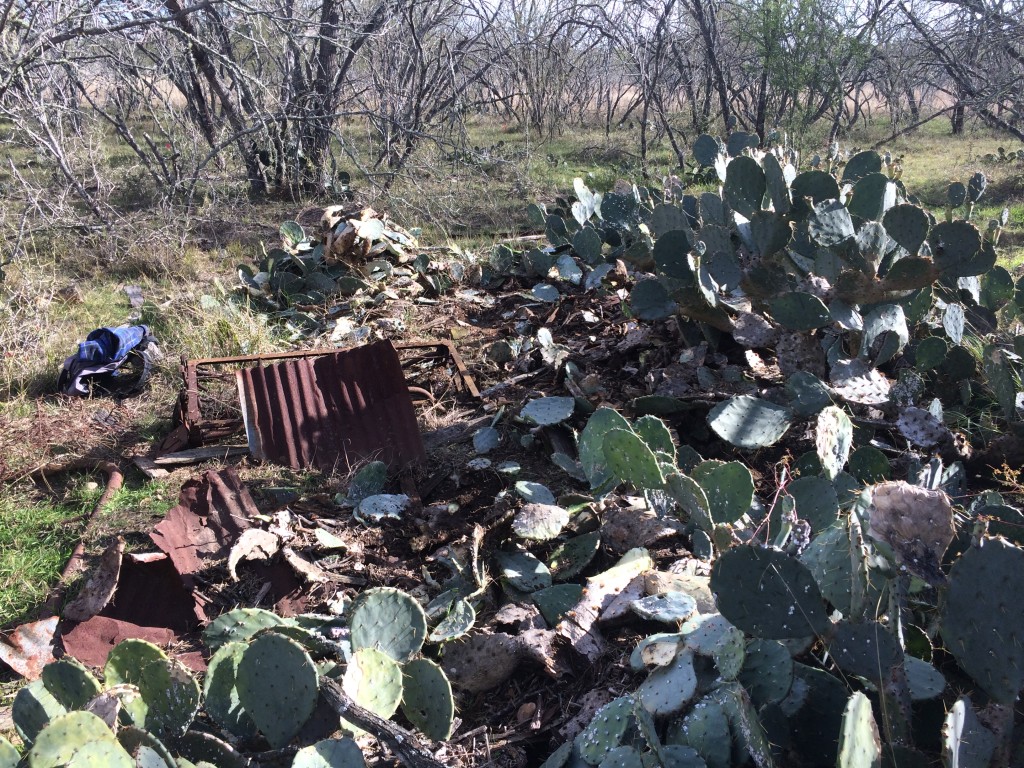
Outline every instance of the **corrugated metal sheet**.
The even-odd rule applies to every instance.
[[[239,370],[236,375],[248,442],[252,456],[298,469],[314,467],[326,472],[347,472],[353,464],[366,460],[381,460],[396,468],[424,460],[425,453],[398,353],[389,341],[383,341],[316,357],[288,359],[275,364]]]

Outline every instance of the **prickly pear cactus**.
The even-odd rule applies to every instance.
[[[566,581],[579,575],[593,559],[599,550],[601,541],[599,530],[571,538],[560,545],[553,551],[548,561],[547,566],[553,579],[557,581]]]
[[[721,613],[735,626],[756,637],[771,639],[799,638],[822,634],[829,625],[823,599],[810,571],[799,561],[781,552],[752,546],[733,547],[721,555],[712,567],[711,588]]]
[[[940,630],[944,645],[962,667],[995,701],[1012,706],[1024,684],[1024,645],[1015,639],[1024,638],[1024,613],[1014,608],[1018,596],[1024,593],[1024,551],[1001,538],[983,539],[980,546],[971,546],[954,564],[949,574],[950,582],[942,612]]]
[[[828,478],[834,480],[847,462],[852,444],[853,434],[852,422],[842,409],[830,406],[820,412],[817,420],[816,443],[818,456]]]
[[[365,768],[366,764],[361,751],[354,740],[348,737],[341,739],[333,739],[321,741],[301,749],[296,754],[290,768]]]
[[[592,488],[599,488],[609,481],[613,475],[604,451],[604,440],[607,433],[614,429],[630,430],[629,422],[615,410],[603,407],[597,409],[590,417],[579,438],[579,459],[584,473]]]
[[[39,734],[28,754],[28,764],[33,768],[63,768],[68,765],[83,768],[135,768],[135,762],[118,742],[113,734],[98,716],[86,711],[75,711],[58,716]]]
[[[19,736],[26,745],[30,746],[41,731],[50,721],[67,711],[47,689],[42,680],[36,680],[18,691],[12,704],[12,719]]]
[[[954,512],[948,496],[943,491],[929,490],[900,481],[880,483],[872,488],[869,531],[872,538],[882,542],[892,549],[900,565],[930,584],[939,585],[946,581],[940,567],[941,561],[954,536]]]
[[[838,768],[881,768],[881,747],[879,733],[874,718],[870,701],[863,693],[858,691],[851,696],[844,711],[842,730],[840,737]]]
[[[791,655],[786,647],[778,641],[754,639],[746,643],[743,664],[738,677],[739,681],[749,693],[756,706],[779,703],[788,695],[794,679],[794,667]]]
[[[633,720],[633,712],[634,702],[631,696],[618,698],[598,710],[589,724],[576,738],[576,745],[583,760],[590,765],[598,765],[616,748],[620,746],[625,735]]]
[[[996,746],[996,740],[993,734],[981,724],[968,697],[964,696],[957,700],[947,713],[942,730],[942,752],[944,765],[959,768],[987,768],[991,763],[991,759]]]
[[[711,518],[717,523],[734,523],[750,510],[753,499],[754,487],[752,476],[746,466],[740,462],[723,462],[711,460],[703,462],[695,467],[690,476],[698,483],[704,492],[710,508]]]
[[[289,638],[270,632],[258,637],[249,644],[237,666],[235,677],[239,703],[274,749],[284,747],[295,736],[314,711],[318,697],[319,678],[315,664],[301,645]]]
[[[566,420],[572,415],[575,405],[574,399],[570,397],[546,397],[531,401],[521,410],[521,417],[539,426],[548,426],[558,424]]]
[[[237,738],[246,739],[254,737],[258,731],[256,725],[242,706],[237,686],[238,666],[248,646],[246,643],[230,642],[220,646],[211,659],[204,680],[204,703],[207,714],[222,728]]]
[[[546,541],[557,537],[569,520],[570,516],[568,511],[554,504],[529,503],[523,506],[516,514],[512,524],[513,530],[516,535],[523,539],[538,541]]]
[[[141,640],[129,639],[121,642],[110,652],[103,672],[107,686],[127,684],[138,686],[139,696],[126,698],[123,703],[125,711],[135,725],[157,735],[175,737],[185,733],[198,711],[200,698],[199,686],[188,670],[181,664],[170,659],[156,645]]]
[[[118,728],[117,739],[121,745],[135,761],[136,768],[178,768],[178,764],[165,745],[154,736],[146,731],[132,726]]]
[[[399,663],[405,663],[419,652],[427,635],[426,617],[418,602],[406,593],[392,588],[374,588],[363,592],[353,608],[349,622],[353,649],[374,648],[383,652]]]
[[[16,748],[4,737],[0,735],[0,768],[17,768],[20,761],[20,756]]]
[[[42,680],[47,689],[66,710],[84,709],[90,700],[101,693],[101,686],[94,676],[78,661],[68,656],[44,666],[42,673]]]
[[[708,415],[708,423],[719,436],[735,446],[752,450],[772,445],[781,439],[792,423],[792,413],[789,409],[758,398],[742,395],[726,401],[715,406]]]
[[[401,667],[390,657],[384,653],[373,648],[363,648],[354,652],[345,672],[342,685],[346,693],[358,704],[384,718],[390,718],[397,710],[403,698],[403,680]],[[359,734],[359,729],[346,724],[349,730]]]
[[[721,701],[710,694],[699,700],[683,718],[670,726],[667,739],[667,743],[688,746],[696,750],[709,768],[732,768],[732,734],[728,716]]]
[[[607,465],[614,476],[621,480],[632,484],[639,489],[653,489],[663,487],[665,482],[659,462],[655,454],[642,438],[630,429],[611,429],[604,436],[603,449]]]
[[[641,706],[654,716],[666,716],[679,713],[693,697],[697,689],[697,677],[694,668],[694,652],[688,648],[676,654],[672,661],[667,665],[655,668],[637,690],[636,696]]]
[[[273,627],[290,622],[269,611],[256,608],[246,609],[240,608],[226,612],[213,621],[204,629],[203,636],[204,642],[212,651],[216,651],[222,644],[229,642],[243,642],[248,640],[261,630]]]
[[[450,737],[453,725],[455,708],[451,686],[443,670],[433,661],[421,658],[413,660],[403,667],[401,710],[408,720],[429,738],[435,741],[444,741]]]

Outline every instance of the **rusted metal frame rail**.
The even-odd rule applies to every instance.
[[[236,432],[241,423],[241,419],[203,419],[201,399],[203,379],[218,377],[214,373],[200,370],[211,366],[257,364],[296,359],[316,357],[338,353],[338,349],[331,348],[251,355],[189,359],[183,356],[181,362],[181,370],[184,384],[179,403],[179,418],[188,429],[189,445],[198,446],[209,440],[220,439]],[[451,340],[397,343],[394,348],[399,351],[432,350],[433,354],[402,361],[403,368],[424,361],[442,358],[447,358],[456,369],[457,375],[453,377],[457,390],[463,392],[476,399],[480,399],[480,393],[472,376]],[[410,387],[410,391],[431,397],[429,392],[418,387]]]

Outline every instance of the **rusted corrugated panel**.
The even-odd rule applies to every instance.
[[[236,375],[251,455],[298,469],[314,467],[326,472],[347,472],[352,465],[367,459],[379,459],[396,468],[426,459],[425,453],[398,354],[390,342],[384,341],[317,357],[287,359],[276,364],[240,370]]]

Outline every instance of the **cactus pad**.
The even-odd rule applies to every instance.
[[[597,409],[590,417],[579,438],[579,457],[581,466],[592,488],[599,488],[613,476],[603,450],[605,436],[611,429],[631,429],[628,421],[615,410],[603,407]]]
[[[146,663],[134,683],[139,689],[139,697],[124,700],[124,709],[134,724],[160,737],[178,737],[185,733],[198,711],[200,700],[199,686],[186,667],[175,661],[167,658]]]
[[[580,574],[593,559],[600,547],[600,531],[594,531],[570,539],[557,547],[551,555],[547,564],[554,581],[565,581],[571,579]]]
[[[135,762],[117,741],[114,735],[99,717],[89,712],[75,711],[58,716],[39,734],[28,754],[28,765],[32,768],[63,768],[68,765],[77,768],[135,768]]]
[[[902,660],[903,654],[898,642],[886,629],[876,622],[870,622],[858,624],[843,622],[838,625],[829,646],[830,652],[835,662],[844,672],[864,678],[877,684],[889,678],[891,668]]]
[[[887,403],[892,384],[881,372],[869,367],[863,360],[839,360],[832,366],[831,381],[833,388],[839,396],[850,402],[868,405],[883,405]]]
[[[273,633],[267,633],[253,640],[243,654],[235,673],[236,684],[240,704],[272,747],[276,749],[287,745],[313,713],[318,699],[318,675],[316,667],[306,651],[295,640]]]
[[[685,639],[686,646],[696,653],[713,659],[721,677],[726,680],[734,680],[743,666],[745,654],[745,640],[742,632],[719,614],[708,614],[693,616],[683,624],[680,631]]]
[[[901,410],[896,423],[897,428],[902,436],[915,446],[928,449],[943,443],[951,437],[949,429],[943,423],[927,410],[920,408],[909,406]],[[941,343],[945,351],[945,343],[936,337],[929,337]]]
[[[869,532],[872,538],[889,546],[895,554],[898,561],[915,575],[934,585],[945,582],[945,578],[940,569],[941,560],[954,535],[954,512],[949,498],[944,492],[924,489],[901,481],[878,484],[872,489]]]
[[[807,521],[815,532],[820,532],[833,525],[838,518],[840,509],[837,494],[833,484],[823,477],[811,475],[800,477],[789,483],[786,489],[793,498],[796,504],[795,511],[798,518]]]
[[[517,512],[512,523],[514,534],[523,539],[538,541],[546,541],[557,537],[569,520],[570,516],[568,511],[554,504],[538,503],[528,503]]]
[[[36,680],[21,688],[14,698],[11,712],[16,731],[26,745],[30,746],[48,722],[67,711],[46,688],[42,680]]]
[[[428,637],[431,642],[440,643],[456,639],[468,633],[475,623],[476,619],[476,612],[471,603],[463,599],[457,599],[452,604],[447,616],[435,626]]]
[[[912,257],[916,257],[927,236],[930,225],[928,217],[924,210],[917,206],[909,204],[901,204],[890,208],[883,217],[883,224],[888,235]]]
[[[812,294],[794,291],[773,299],[769,303],[769,308],[772,316],[781,326],[794,331],[811,331],[831,323],[831,317],[828,309],[820,299]]]
[[[878,768],[881,764],[881,746],[879,734],[874,718],[870,701],[863,693],[858,691],[850,697],[844,711],[839,745],[838,768]]]
[[[66,710],[84,709],[90,700],[101,693],[101,686],[94,676],[78,661],[68,656],[48,664],[43,668],[41,678],[47,689]]]
[[[248,640],[261,630],[291,622],[265,610],[256,608],[248,609],[240,608],[226,612],[210,623],[203,632],[203,640],[211,651],[216,651],[224,642],[240,642]]]
[[[667,493],[673,498],[683,511],[688,519],[705,532],[710,532],[714,527],[714,521],[711,515],[710,503],[705,492],[698,482],[692,478],[681,474],[671,474],[667,482]]]
[[[681,592],[672,591],[649,596],[632,601],[630,606],[633,611],[642,618],[649,621],[657,621],[670,624],[678,624],[684,621],[696,612],[697,608],[696,600],[691,596]]]
[[[391,657],[376,649],[367,647],[355,651],[347,667],[342,683],[345,692],[358,704],[384,718],[390,718],[397,710],[402,699],[403,690],[402,669]],[[346,726],[350,729],[358,731],[350,726]]]
[[[518,481],[515,485],[516,493],[528,503],[549,504],[556,504],[556,499],[553,493],[545,486],[539,483],[523,480],[525,481]]]
[[[919,701],[933,699],[943,693],[946,687],[946,681],[942,673],[931,664],[913,656],[907,655],[904,659],[904,665],[910,694],[912,701]]]
[[[245,643],[231,642],[221,646],[210,660],[204,682],[204,699],[206,711],[219,726],[237,738],[246,739],[255,736],[257,732],[256,725],[242,707],[236,684],[238,666],[247,647]]]
[[[687,746],[696,750],[704,760],[708,768],[731,768],[732,764],[731,749],[732,735],[728,717],[721,703],[711,696],[706,696],[697,702],[682,720],[670,727],[667,742]]]
[[[358,744],[352,739],[347,738],[325,740],[303,748],[297,752],[291,764],[291,768],[365,768],[366,764]]]
[[[725,182],[722,195],[724,201],[735,211],[748,219],[761,209],[761,204],[767,190],[767,185],[764,173],[756,160],[750,157],[742,156],[733,159],[727,166]]]
[[[644,763],[639,752],[634,747],[628,746],[619,746],[610,751],[600,763],[598,768],[644,768]]]
[[[504,580],[515,589],[527,593],[550,587],[552,583],[552,577],[546,566],[539,559],[527,552],[502,552],[495,553],[495,558]]]
[[[561,423],[566,420],[572,415],[575,405],[575,400],[571,397],[546,397],[530,401],[522,410],[520,415],[525,419],[539,426],[548,426]]]
[[[971,546],[954,564],[950,572],[950,584],[941,618],[940,630],[944,645],[966,672],[995,700],[1010,706],[1024,685],[1024,614],[1016,606],[1018,597],[1024,593],[1024,551],[1000,538],[985,539],[982,546]]]
[[[758,398],[742,395],[728,400],[715,406],[708,415],[708,423],[719,436],[737,447],[749,449],[763,448],[773,444],[779,440],[791,425],[792,413],[789,409]]]
[[[142,671],[149,663],[168,660],[167,655],[157,646],[149,642],[137,639],[128,639],[121,642],[110,651],[104,669],[104,679],[107,686],[126,684],[138,685]]]
[[[997,742],[994,735],[980,723],[969,698],[965,696],[958,699],[947,713],[942,730],[942,746],[944,765],[960,768],[988,768]]]
[[[429,738],[435,741],[443,741],[449,738],[452,730],[455,710],[451,686],[443,670],[433,661],[421,658],[411,661],[403,668],[401,708],[407,719]]]
[[[811,238],[816,244],[826,248],[839,245],[853,238],[855,234],[855,228],[849,212],[845,206],[837,200],[826,200],[815,205],[808,221],[808,231]]]
[[[146,731],[132,726],[120,728],[117,733],[117,740],[135,761],[136,768],[179,768],[177,763],[165,745],[154,736]]]
[[[598,710],[588,725],[576,738],[577,747],[583,760],[590,765],[598,765],[614,749],[621,745],[622,740],[633,719],[634,700],[627,696],[618,698]]]
[[[713,460],[703,462],[693,469],[691,476],[702,488],[709,504],[711,516],[715,523],[734,523],[750,510],[753,499],[754,487],[752,476],[746,466],[739,461],[723,462]]]
[[[779,551],[743,546],[731,549],[720,556],[712,570],[711,587],[720,611],[732,624],[756,637],[775,639],[796,638],[822,634],[829,624],[820,591],[809,570],[798,561]]]
[[[636,691],[636,695],[641,705],[650,713],[657,716],[674,714],[680,712],[692,698],[697,689],[697,678],[693,663],[694,652],[687,648],[676,654],[675,658],[667,665],[654,669]]]
[[[534,592],[530,596],[550,626],[556,626],[572,608],[576,606],[582,597],[583,587],[577,584],[558,584]]]
[[[800,557],[801,562],[808,568],[819,587],[823,596],[831,603],[833,607],[845,615],[849,614],[851,607],[851,596],[853,573],[851,562],[851,547],[849,535],[845,526],[835,525],[817,535]],[[859,573],[857,578],[863,578]]]
[[[793,683],[794,669],[792,658],[787,648],[781,643],[775,640],[753,639],[746,646],[743,664],[738,677],[739,681],[749,693],[754,703],[759,706],[776,703],[783,700],[788,694]]]
[[[621,480],[632,484],[639,489],[654,489],[663,487],[665,482],[657,457],[643,439],[631,430],[621,429],[611,429],[604,436],[603,450],[607,464],[612,474]]]
[[[816,446],[819,459],[828,478],[834,480],[848,460],[853,437],[853,426],[847,414],[840,408],[829,406],[819,413],[817,423]]]
[[[629,303],[630,308],[634,315],[642,320],[655,321],[670,317],[678,308],[676,302],[672,300],[666,288],[661,280],[652,278],[638,281],[630,292]]]
[[[16,748],[4,737],[0,735],[0,768],[17,768],[20,761],[20,756]]]
[[[392,588],[375,588],[363,592],[353,609],[350,618],[352,649],[377,648],[401,664],[409,660],[421,649],[427,633],[426,617],[418,602],[406,593]]]

